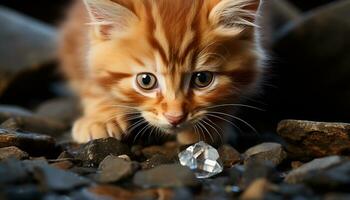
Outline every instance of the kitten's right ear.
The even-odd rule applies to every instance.
[[[91,21],[88,25],[92,26],[94,31],[94,35],[101,39],[109,39],[112,33],[114,32],[118,33],[122,33],[127,30],[131,26],[138,21],[137,17],[132,11],[125,7],[117,3],[110,0],[83,0],[89,15]]]

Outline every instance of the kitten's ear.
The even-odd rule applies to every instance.
[[[257,27],[256,22],[255,24],[258,10],[261,0],[215,0],[216,4],[210,12],[209,17],[209,21],[214,28],[217,33],[221,35],[225,35],[229,36],[238,34],[248,27]]]
[[[113,31],[116,31],[120,33],[127,30],[134,23],[138,20],[137,16],[133,12],[127,8],[117,3],[110,0],[83,0],[89,15],[91,22],[87,24],[90,25],[94,28],[94,34],[98,37],[106,39],[110,36]]]

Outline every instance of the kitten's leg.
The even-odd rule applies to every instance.
[[[85,143],[91,140],[95,139],[111,137],[121,139],[123,134],[125,133],[128,125],[124,115],[128,113],[123,109],[113,107],[113,103],[111,100],[102,98],[83,98],[84,115],[75,122],[72,131],[72,135],[74,140],[80,143]]]

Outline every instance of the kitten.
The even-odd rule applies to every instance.
[[[62,28],[62,40],[61,55],[62,67],[72,86],[80,96],[84,112],[82,117],[75,122],[72,132],[74,140],[83,143],[93,139],[109,137],[121,138],[133,131],[142,134],[156,132],[167,134],[177,134],[179,142],[187,144],[202,140],[212,143],[221,142],[225,128],[230,126],[232,112],[242,96],[252,91],[258,84],[262,70],[260,63],[262,55],[258,50],[256,28],[256,18],[260,2],[259,0],[85,0],[74,5],[67,20]]]

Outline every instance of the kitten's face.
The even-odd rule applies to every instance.
[[[120,1],[116,4],[107,0],[98,0],[108,6],[109,12],[117,12],[115,19],[109,19],[105,22],[95,21],[97,25],[92,28],[90,52],[88,58],[88,63],[91,69],[91,74],[97,82],[103,86],[112,97],[116,99],[116,104],[134,107],[148,123],[168,133],[174,133],[183,128],[190,127],[204,117],[210,117],[210,107],[228,102],[233,103],[242,95],[255,84],[260,70],[256,67],[258,56],[255,50],[253,33],[253,29],[249,25],[251,19],[237,16],[228,16],[232,21],[227,22],[218,15],[225,11],[225,6],[234,6],[232,2],[241,2],[240,12],[247,8],[246,14],[256,10],[251,0],[194,0]],[[96,9],[93,13],[103,19],[105,15],[113,18],[112,13],[101,15],[101,9]],[[117,20],[119,24],[112,24],[113,20]],[[92,5],[98,5],[95,0]]]

